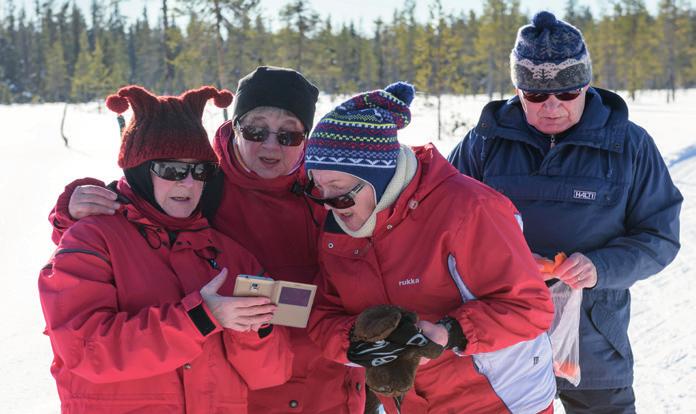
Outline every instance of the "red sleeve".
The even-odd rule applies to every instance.
[[[464,352],[470,354],[495,351],[536,337],[550,327],[553,317],[553,306],[549,292],[540,274],[522,233],[521,224],[515,216],[519,216],[510,201],[502,197],[485,199],[469,212],[457,232],[453,246],[453,253],[450,259],[450,271],[460,285],[460,292],[467,290],[472,297],[450,315],[459,321],[468,342]]]
[[[48,217],[49,221],[53,227],[52,238],[53,242],[58,245],[63,234],[70,226],[76,222],[70,215],[69,210],[69,202],[73,192],[78,186],[87,185],[94,185],[104,187],[106,186],[104,182],[93,178],[84,178],[80,179],[77,179],[66,186],[63,193],[59,195],[57,202]]]
[[[199,355],[206,338],[222,330],[204,304],[199,292],[192,293],[178,303],[168,303],[144,308],[134,314],[119,312],[113,274],[105,244],[94,225],[78,223],[66,232],[50,265],[43,269],[39,278],[40,299],[54,351],[72,372],[94,383],[108,383],[149,377],[174,370]],[[207,329],[203,331],[198,328],[194,319],[207,322]]]
[[[358,315],[351,315],[346,312],[336,291],[326,274],[320,274],[316,280],[318,287],[315,299],[315,304],[310,316],[307,329],[310,337],[322,350],[325,358],[343,364],[349,363],[346,355],[349,344],[349,333]]]
[[[256,331],[240,332],[229,329],[224,329],[223,336],[227,359],[245,381],[251,390],[281,385],[289,380],[292,374],[292,367],[294,355],[290,346],[290,338],[288,329],[281,326],[273,326],[271,333],[261,338]],[[251,253],[233,240],[223,236],[226,243],[224,251],[233,259],[228,262],[228,269],[232,276],[228,276],[228,281],[218,293],[232,296],[237,274],[248,274],[257,275],[262,272],[262,267]],[[263,371],[263,375],[258,374]]]
[[[272,333],[262,338],[255,331],[241,332],[228,329],[224,330],[223,337],[228,361],[232,364],[250,388],[253,390],[281,385],[289,380],[292,374],[292,367],[294,355],[291,349],[288,329],[281,326],[273,326]]]

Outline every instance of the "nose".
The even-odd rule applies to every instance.
[[[548,99],[544,102],[544,106],[548,109],[554,109],[560,106],[561,105],[561,101],[557,99],[554,95],[550,95]]]
[[[267,147],[276,148],[274,147],[279,147],[281,146],[278,140],[276,132],[269,132],[269,136],[266,140],[262,142],[262,146]]]
[[[192,176],[192,172],[189,172],[189,173],[184,179],[177,182],[180,185],[184,186],[189,187],[193,185],[195,180],[194,180]]]

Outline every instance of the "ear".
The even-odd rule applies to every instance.
[[[431,341],[421,348],[418,348],[418,352],[419,356],[422,356],[429,359],[434,359],[440,356],[444,352],[445,348],[437,343]]]
[[[401,317],[401,312],[397,306],[391,305],[378,305],[366,309],[359,315],[355,322],[355,327],[353,330],[353,334],[356,340],[371,342],[382,340],[389,336],[399,324]]]
[[[400,310],[402,319],[409,322],[413,324],[417,323],[419,319],[417,314],[411,311],[406,310],[402,308]]]
[[[377,305],[363,311],[357,318],[353,332],[354,340],[360,340],[369,342],[373,342],[384,339],[395,330],[401,319],[401,312],[398,307],[391,305]]]

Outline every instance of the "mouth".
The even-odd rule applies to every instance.
[[[170,197],[170,199],[176,202],[187,202],[191,200],[191,198],[189,197],[181,196],[177,196],[175,197]]]
[[[262,156],[258,157],[258,158],[264,165],[273,166],[277,165],[280,161],[281,160],[276,158],[260,157]]]
[[[560,120],[566,118],[566,116],[564,115],[547,115],[542,117],[545,118],[545,119],[553,121]]]

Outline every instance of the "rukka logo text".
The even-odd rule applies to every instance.
[[[399,281],[399,286],[402,286],[415,285],[420,283],[420,279],[417,277],[413,278],[407,278]]]

